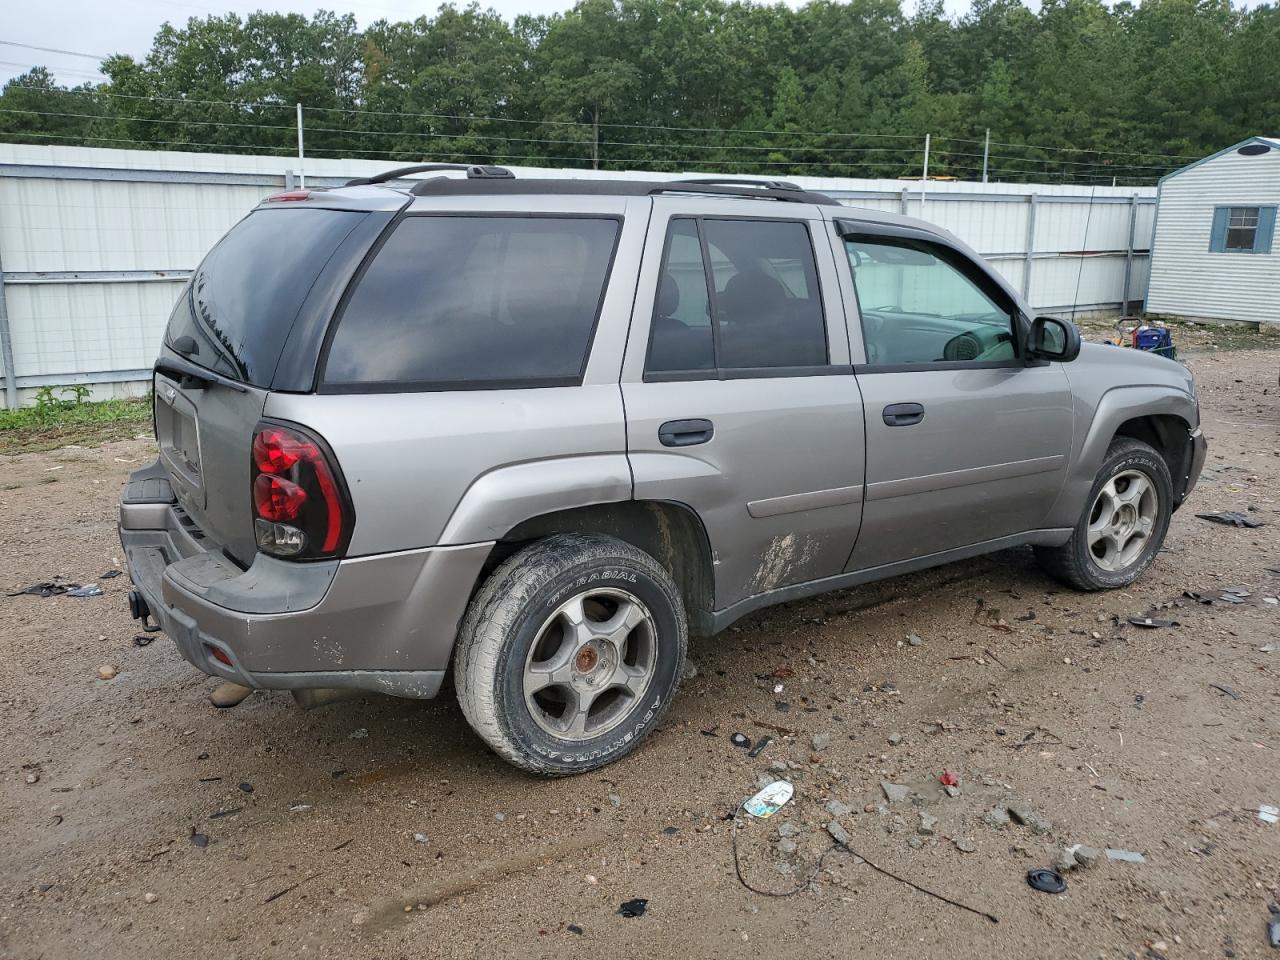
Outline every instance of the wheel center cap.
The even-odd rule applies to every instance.
[[[575,659],[575,666],[578,672],[583,673],[587,673],[593,670],[599,662],[600,656],[596,649],[590,646],[585,646],[577,652]]]

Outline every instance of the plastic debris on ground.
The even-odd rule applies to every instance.
[[[7,595],[13,597],[25,595],[32,595],[44,598],[64,594],[70,589],[79,586],[75,584],[60,584],[50,581],[36,583]]]
[[[759,739],[755,745],[749,751],[748,755],[753,758],[758,757],[763,751],[772,741],[771,736],[765,735]]]
[[[1257,818],[1267,824],[1275,824],[1280,821],[1280,807],[1267,804],[1261,804],[1257,810]]]
[[[86,585],[66,590],[66,595],[71,597],[84,598],[94,597],[103,595],[104,591],[97,584],[86,584]]]
[[[1207,520],[1219,524],[1241,528],[1256,528],[1265,525],[1262,521],[1256,520],[1243,513],[1236,511],[1223,511],[1211,513],[1199,513],[1194,516],[1198,518]]]
[[[1042,868],[1038,868],[1027,871],[1027,884],[1037,891],[1053,894],[1065,892],[1067,886],[1065,879],[1056,871]]]
[[[954,787],[959,786],[959,779],[956,773],[946,769],[939,778],[939,782],[944,786],[949,786]]]
[[[794,787],[790,782],[783,780],[777,780],[763,788],[743,803],[743,808],[749,815],[761,819],[769,818],[791,800],[794,794]]]
[[[150,634],[134,635],[133,642],[136,647],[144,647],[150,645],[155,640],[155,636]]]
[[[618,914],[626,918],[636,918],[642,916],[646,912],[648,900],[643,898],[636,898],[623,902],[618,909]]]
[[[1129,624],[1149,629],[1175,627],[1180,625],[1178,621],[1162,619],[1157,619],[1149,617],[1130,617],[1126,620]]]
[[[114,568],[103,573],[98,579],[112,579],[121,575],[122,571]]]
[[[749,749],[752,745],[751,739],[740,733],[734,733],[731,738],[731,743],[736,747],[744,749]]]

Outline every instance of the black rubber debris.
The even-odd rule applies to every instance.
[[[1201,513],[1194,515],[1198,518],[1207,520],[1219,524],[1241,528],[1256,528],[1265,525],[1262,521],[1255,520],[1243,513],[1235,511],[1224,511],[1212,513]]]
[[[253,785],[247,782],[242,782],[238,785],[240,790],[246,793],[252,793],[254,789]]]
[[[149,634],[134,635],[133,642],[136,647],[145,647],[151,644],[154,640],[156,636]]]
[[[663,834],[668,836],[678,834],[679,832],[679,828],[672,826],[666,826],[662,831]]]
[[[636,898],[623,902],[618,909],[617,913],[625,918],[634,918],[642,916],[646,911],[648,900],[643,898]]]
[[[25,595],[32,595],[44,598],[64,594],[70,589],[78,587],[78,584],[59,584],[52,582],[39,582],[7,595],[13,597]]]
[[[772,740],[771,736],[765,735],[750,749],[748,755],[753,758],[758,757],[769,744]]]
[[[736,747],[744,749],[749,749],[752,745],[752,740],[741,733],[734,733],[731,738],[731,743]]]
[[[1034,890],[1054,894],[1065,892],[1067,886],[1066,882],[1060,874],[1050,869],[1037,868],[1027,871],[1027,882]]]
[[[1180,625],[1177,621],[1147,617],[1130,617],[1126,620],[1129,624],[1149,629],[1175,627]]]
[[[122,571],[114,569],[107,571],[100,575],[99,579],[112,579],[121,575]]]
[[[207,847],[209,840],[208,836],[201,833],[193,833],[190,838],[192,844],[200,848]]]
[[[567,931],[576,935],[583,935],[584,931],[582,927],[576,924],[570,924],[566,927]]]

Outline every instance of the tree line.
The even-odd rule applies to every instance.
[[[303,103],[307,154],[409,162],[424,160],[785,175],[919,176],[925,135],[931,134],[929,174],[978,179],[988,129],[992,180],[1149,183],[1167,171],[1251,135],[1280,135],[1280,7],[1267,2],[1244,10],[1225,0],[1123,0],[1109,7],[1100,0],[1045,0],[1035,12],[1018,0],[976,0],[962,16],[947,16],[941,0],[923,0],[909,13],[899,0],[813,0],[798,8],[721,0],[581,0],[568,13],[505,19],[490,9],[449,5],[409,22],[376,21],[362,31],[350,13],[213,15],[161,27],[146,57],[111,56],[100,64],[108,82],[65,88],[39,67],[7,83],[0,94],[0,140],[146,149],[288,153],[296,148],[295,103]]]

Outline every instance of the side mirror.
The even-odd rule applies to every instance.
[[[1069,321],[1047,316],[1038,316],[1032,322],[1027,342],[1027,356],[1031,358],[1063,362],[1070,362],[1078,356],[1081,345],[1080,334],[1074,324]]]

